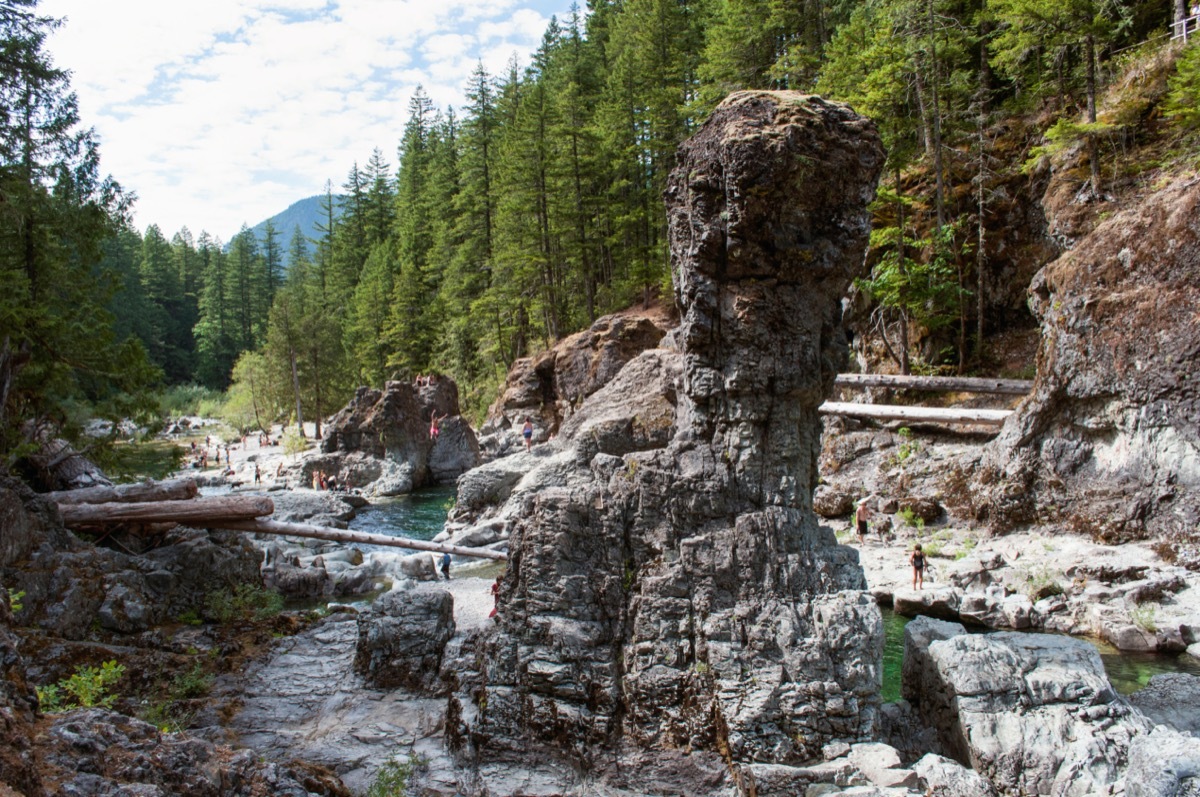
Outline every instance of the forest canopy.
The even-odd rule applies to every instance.
[[[662,192],[678,146],[728,92],[739,89],[796,89],[844,100],[875,120],[889,149],[888,173],[875,210],[871,278],[860,282],[900,369],[947,364],[962,370],[981,357],[986,337],[984,222],[991,192],[1005,170],[1019,170],[1038,144],[1084,146],[1088,168],[1080,189],[1102,199],[1114,174],[1113,156],[1131,122],[1100,118],[1097,99],[1126,49],[1148,40],[1158,47],[1183,6],[1125,0],[813,0],[595,0],[550,24],[528,67],[513,62],[498,76],[476,67],[460,108],[438,109],[419,87],[398,124],[394,163],[381,148],[350,165],[342,185],[327,184],[318,234],[310,243],[299,230],[242,231],[226,245],[205,232],[134,230],[127,219],[129,197],[100,173],[94,134],[80,126],[66,74],[53,68],[43,43],[56,22],[35,15],[36,0],[0,0],[3,114],[0,118],[0,229],[3,263],[0,382],[4,428],[10,446],[41,426],[69,426],[72,400],[129,415],[146,385],[196,383],[231,392],[247,428],[286,418],[312,421],[341,406],[356,386],[432,372],[451,374],[463,387],[465,405],[478,416],[488,404],[511,362],[634,302],[671,298]],[[1173,79],[1170,118],[1183,130],[1194,128],[1197,60],[1188,56]],[[1013,152],[999,153],[995,128],[1014,116],[1036,120],[1036,134]],[[947,344],[934,358],[917,350],[909,334],[940,335]]]

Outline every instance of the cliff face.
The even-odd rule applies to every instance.
[[[1176,545],[1178,555],[1195,557],[1194,531],[1200,518],[1200,393],[1194,367],[1200,352],[1200,327],[1195,320],[1200,301],[1200,182],[1192,177],[1157,192],[1102,221],[1071,250],[1044,268],[1033,282],[1031,304],[1042,325],[1043,340],[1039,354],[1035,389],[986,454],[975,480],[977,513],[1001,525],[1053,517],[1110,542],[1159,535]]]
[[[867,209],[884,158],[872,125],[845,107],[795,93],[748,92],[730,96],[683,149],[667,190],[673,268],[683,323],[667,342],[678,352],[641,355],[683,359],[675,419],[664,447],[643,448],[658,435],[638,432],[656,419],[611,419],[557,442],[553,469],[515,519],[497,629],[484,643],[485,682],[463,716],[483,755],[528,751],[530,742],[543,742],[587,765],[618,744],[719,754],[724,760],[791,762],[812,758],[828,740],[866,738],[877,720],[882,628],[853,550],[837,545],[831,531],[819,527],[811,508],[821,425],[816,411],[846,355],[840,322],[840,296],[861,267],[869,228]]]

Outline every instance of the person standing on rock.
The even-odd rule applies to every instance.
[[[532,443],[533,425],[530,417],[526,416],[522,430],[522,434],[526,445],[527,452],[531,450]]]
[[[254,484],[258,485],[261,481],[261,471],[260,466],[256,463],[254,473]]]
[[[923,551],[920,543],[916,543],[910,556],[910,560],[913,570],[913,589],[923,589],[923,574],[926,564],[926,557]]]
[[[489,614],[489,618],[495,618],[498,610],[498,596],[501,584],[501,576],[497,576],[494,582],[491,586],[491,590],[493,597],[493,608]]]
[[[441,560],[441,569],[446,581],[450,580],[451,555],[448,553],[444,553]]]
[[[860,547],[864,546],[868,529],[868,521],[870,514],[866,499],[864,499],[858,506],[855,515],[858,536]]]

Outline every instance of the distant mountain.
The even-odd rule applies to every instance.
[[[290,258],[288,252],[294,230],[298,226],[306,239],[306,250],[310,257],[316,251],[311,239],[320,237],[321,233],[317,228],[317,224],[324,224],[326,220],[321,206],[324,198],[323,194],[309,197],[295,202],[285,210],[255,225],[251,229],[260,244],[265,240],[265,232],[267,221],[271,221],[279,234],[278,241],[284,253],[284,268],[290,268]],[[336,219],[340,214],[340,196],[335,195],[334,215]]]

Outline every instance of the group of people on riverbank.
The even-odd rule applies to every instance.
[[[927,557],[920,543],[914,543],[908,559],[913,571],[913,589],[923,589],[924,574],[927,568]],[[859,503],[855,513],[855,524],[860,547],[866,545],[867,534],[871,512],[866,499]],[[893,537],[893,528],[889,518],[885,518],[876,524],[876,530],[879,535],[881,542],[885,543]]]

